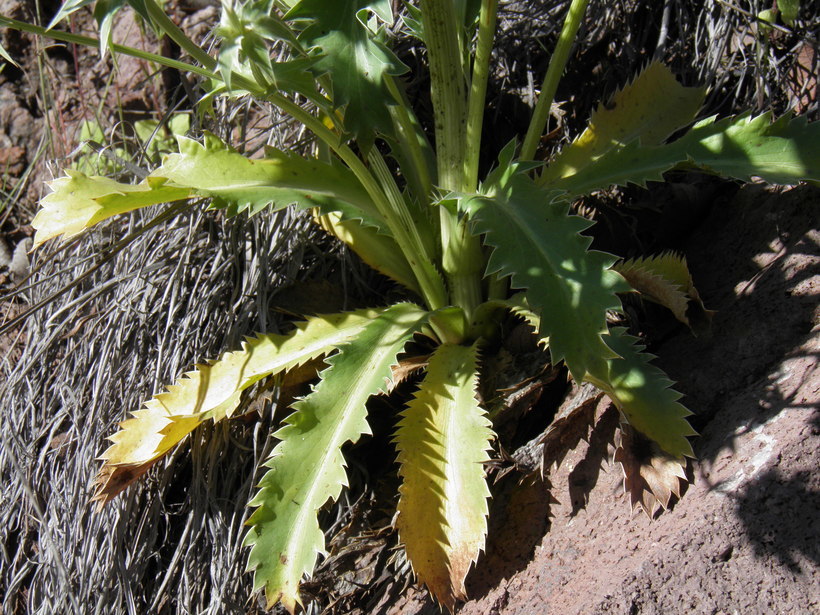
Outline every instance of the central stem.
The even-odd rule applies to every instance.
[[[462,21],[458,19],[453,0],[421,0],[423,26],[429,59],[431,80],[431,95],[434,111],[437,163],[439,186],[445,193],[473,192],[477,186],[465,183],[465,161],[467,157],[467,79],[461,62],[466,53],[459,42],[465,40]],[[440,206],[442,255],[442,268],[446,276],[452,303],[461,307],[468,315],[481,301],[481,271],[484,262],[479,240],[470,233],[466,219],[459,219],[457,214]]]

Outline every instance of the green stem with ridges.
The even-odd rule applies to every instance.
[[[471,191],[476,190],[478,185],[479,157],[481,149],[482,126],[486,101],[486,94],[490,60],[496,26],[498,0],[482,0],[479,22],[479,28],[468,103],[468,111],[466,133],[466,157],[464,163],[464,185]]]
[[[423,258],[422,263],[415,263],[411,261],[411,266],[430,266],[435,260],[435,246],[425,240],[425,235],[432,231],[429,227],[425,228],[413,218],[409,208],[393,176],[380,152],[373,147],[367,157],[374,175],[379,182],[400,224],[406,233],[412,245],[412,249]],[[443,286],[440,301],[445,301]]]
[[[579,28],[582,22],[589,0],[572,0],[555,49],[551,57],[539,98],[536,105],[520,155],[521,160],[534,160],[538,144],[545,129],[558,84],[567,62]]]
[[[299,121],[332,149],[357,177],[369,195],[378,211],[382,216],[405,257],[413,267],[425,300],[430,309],[438,309],[447,304],[443,284],[432,263],[425,257],[424,253],[416,249],[411,232],[404,220],[410,217],[404,203],[394,208],[374,176],[353,150],[342,142],[340,137],[324,125],[321,120],[280,94],[268,95],[267,100]]]
[[[457,18],[452,0],[421,0],[421,10],[431,74],[431,94],[434,110],[437,162],[439,186],[446,192],[463,192],[471,189],[464,182],[466,148],[467,96],[466,79],[462,66],[464,51],[459,45],[462,22]],[[456,214],[440,206],[442,261],[442,268],[446,275],[452,303],[464,309],[468,316],[481,300],[481,270],[483,259],[479,240],[470,233],[465,220],[459,220]]]
[[[460,191],[463,187],[463,153],[465,145],[467,107],[466,85],[461,63],[463,52],[458,43],[460,23],[456,17],[452,0],[421,0],[423,22],[431,75],[431,94],[434,112],[439,187],[449,191]]]

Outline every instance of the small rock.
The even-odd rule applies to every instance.
[[[25,238],[17,244],[8,267],[12,274],[12,278],[16,280],[22,279],[28,277],[30,273],[30,264],[28,256],[28,252],[31,248],[32,242],[32,238]]]
[[[20,175],[25,168],[26,160],[24,148],[19,146],[8,147],[0,148],[0,183],[5,177],[10,176],[16,177]]]

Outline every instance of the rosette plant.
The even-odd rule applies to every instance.
[[[186,36],[153,0],[127,0],[156,30],[172,38],[190,56],[190,63],[152,55],[108,41],[112,16],[123,3],[68,0],[54,22],[92,2],[101,27],[100,41],[0,18],[0,24],[147,59],[198,75],[206,104],[217,96],[250,96],[268,103],[302,124],[315,139],[315,152],[267,150],[262,157],[247,158],[213,135],[178,139],[178,152],[169,155],[139,183],[125,183],[70,170],[53,182],[33,223],[37,245],[57,236],[69,237],[108,218],[147,206],[181,201],[203,203],[232,215],[289,207],[306,208],[367,263],[406,289],[406,302],[357,311],[308,317],[286,335],[260,334],[220,358],[197,366],[124,420],[103,457],[96,499],[107,503],[201,425],[235,417],[245,391],[261,380],[324,359],[311,392],[295,402],[274,435],[278,442],[259,481],[248,524],[249,567],[271,606],[281,601],[292,613],[300,602],[299,583],[312,572],[326,543],[316,514],[346,486],[344,446],[369,433],[366,404],[371,396],[390,392],[394,367],[411,340],[424,335],[435,349],[423,359],[416,392],[403,410],[394,436],[401,484],[394,526],[416,576],[440,603],[450,608],[465,595],[465,577],[485,544],[489,494],[485,467],[494,438],[493,425],[479,395],[483,347],[500,336],[502,320],[513,313],[530,323],[552,364],[564,363],[574,381],[597,385],[619,409],[624,431],[647,442],[652,452],[638,478],[661,507],[678,493],[693,433],[679,395],[626,329],[608,326],[608,315],[621,311],[620,293],[637,292],[666,306],[686,323],[687,303],[697,299],[683,259],[668,255],[618,263],[615,256],[590,249],[589,221],[569,211],[575,198],[613,185],[644,184],[679,166],[745,180],[755,177],[782,185],[820,176],[820,128],[800,118],[742,115],[726,119],[697,119],[706,89],[681,86],[667,68],[654,62],[594,113],[586,130],[551,160],[539,160],[537,151],[557,86],[588,1],[572,0],[526,135],[497,152],[493,171],[479,178],[483,115],[497,16],[497,0],[421,0],[406,3],[405,28],[426,46],[435,130],[427,135],[405,93],[405,66],[390,49],[386,25],[394,20],[391,0],[224,0],[216,50],[211,55]]]

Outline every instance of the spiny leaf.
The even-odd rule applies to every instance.
[[[490,494],[486,484],[484,467],[493,435],[487,416],[476,400],[477,374],[477,348],[446,344],[438,347],[430,358],[427,374],[414,398],[402,414],[396,437],[402,482],[396,525],[410,561],[420,581],[426,585],[436,599],[452,611],[456,599],[466,599],[464,579],[483,548],[487,527],[487,499]]]
[[[251,526],[244,542],[251,547],[248,568],[254,571],[254,588],[264,587],[269,607],[280,601],[292,613],[300,601],[298,589],[301,579],[312,572],[318,555],[324,552],[324,538],[317,519],[317,511],[329,500],[335,500],[346,483],[345,464],[341,449],[344,444],[370,432],[366,419],[366,400],[386,387],[391,374],[391,366],[407,341],[425,324],[428,313],[415,305],[404,303],[386,309],[371,321],[358,336],[327,361],[330,367],[321,373],[321,381],[309,395],[294,405],[295,411],[275,435],[281,440],[265,465],[269,468],[259,483],[259,490],[249,505],[257,508],[247,523]]]
[[[250,159],[235,152],[214,135],[206,133],[203,144],[188,138],[179,138],[180,153],[167,156],[160,167],[150,175],[157,177],[164,177],[174,184],[193,188],[199,195],[218,198],[231,207],[231,212],[247,210],[254,214],[270,205],[279,208],[294,203],[302,207],[319,207],[325,210],[367,214],[377,219],[378,215],[368,195],[351,171],[346,168],[274,149],[268,148],[263,159]]]
[[[333,100],[336,107],[345,107],[344,118],[345,128],[365,142],[371,141],[374,129],[390,132],[391,122],[387,107],[392,101],[384,86],[384,75],[400,75],[406,68],[367,25],[370,10],[383,21],[392,22],[391,0],[302,0],[286,15],[286,19],[311,20],[299,39],[305,46],[315,48],[321,52],[314,69],[318,74],[326,73],[330,75],[333,92]]]
[[[670,251],[654,257],[645,257],[619,262],[612,268],[622,275],[632,287],[646,298],[671,310],[677,319],[697,332],[710,323],[713,312],[705,308],[695,287],[684,256]],[[690,313],[694,315],[694,322],[690,322]]]
[[[659,507],[667,508],[673,495],[678,498],[681,496],[681,487],[688,482],[684,464],[680,458],[670,455],[655,443],[627,424],[622,424],[616,445],[614,460],[622,465],[624,476],[624,487],[629,494],[633,508],[639,507],[651,518]]]
[[[48,239],[61,235],[67,238],[79,234],[82,230],[113,216],[156,204],[189,198],[192,191],[188,188],[167,185],[164,179],[150,177],[138,185],[124,184],[108,178],[96,176],[88,176],[78,171],[66,170],[66,176],[47,183],[52,191],[40,201],[41,208],[31,222],[36,231],[33,246],[37,247]]]
[[[242,350],[224,354],[219,360],[199,366],[150,400],[130,418],[120,424],[120,430],[109,439],[114,443],[100,456],[105,462],[98,478],[98,488],[95,498],[103,504],[109,501],[135,479],[134,468],[141,468],[140,474],[175,446],[189,433],[207,419],[219,420],[231,416],[239,403],[242,391],[264,377],[291,369],[315,358],[328,354],[360,332],[370,320],[380,313],[375,310],[362,310],[356,312],[319,316],[298,324],[296,330],[288,335],[260,335],[245,342]]]
[[[649,363],[653,355],[644,352],[636,337],[628,336],[623,328],[615,328],[605,338],[607,343],[618,356],[602,365],[596,365],[594,370],[587,376],[587,380],[605,392],[616,405],[631,426],[659,445],[666,454],[680,460],[685,456],[693,458],[694,454],[687,437],[697,434],[685,418],[692,413],[678,401],[682,395],[672,389],[672,383],[663,371]]]
[[[667,67],[657,62],[653,62],[622,90],[616,93],[608,103],[600,105],[593,114],[585,131],[571,144],[562,151],[544,172],[540,183],[547,183],[572,175],[591,165],[607,151],[639,139],[643,145],[659,145],[675,131],[691,123],[702,105],[706,88],[688,88],[680,85]]]
[[[606,331],[606,312],[621,308],[616,292],[627,292],[629,288],[621,276],[609,269],[616,258],[601,252],[588,250],[591,239],[579,234],[591,224],[582,218],[569,215],[567,203],[553,200],[557,194],[538,188],[515,164],[503,163],[488,179],[483,195],[467,196],[459,198],[459,208],[471,216],[474,232],[485,234],[485,243],[493,248],[486,274],[510,275],[512,287],[526,289],[526,297],[531,308],[542,316],[538,335],[549,338],[549,347],[553,364],[564,359],[575,380],[581,381],[592,365],[615,355],[600,338]]]
[[[651,147],[635,142],[611,150],[596,160],[595,164],[587,167],[574,174],[548,183],[550,187],[566,191],[572,195],[584,194],[614,185],[638,184],[645,185],[647,181],[662,181],[664,172],[681,165],[746,181],[755,176],[773,184],[792,184],[804,180],[820,180],[820,122],[808,123],[805,117],[791,118],[786,115],[773,122],[771,112],[756,117],[746,114],[716,122],[714,117],[701,121],[682,137],[670,143]]]
[[[162,165],[139,184],[132,185],[68,170],[68,176],[49,182],[53,192],[40,201],[42,208],[31,223],[37,230],[35,246],[60,234],[71,236],[109,217],[154,204],[195,197],[210,197],[216,199],[215,206],[227,207],[230,215],[245,210],[255,213],[269,206],[280,208],[293,204],[306,208],[318,207],[322,212],[339,211],[345,219],[361,219],[364,224],[377,227],[384,233],[386,227],[364,189],[352,173],[345,168],[269,148],[264,158],[251,160],[232,150],[215,136],[206,134],[204,144],[182,137],[178,138],[180,153],[166,156]]]
[[[744,181],[750,181],[754,175],[771,184],[792,184],[804,180],[820,180],[820,122],[809,123],[805,116],[794,118],[787,114],[775,120],[771,111],[754,117],[749,113],[714,123],[714,118],[707,119],[697,125],[680,140],[672,144],[687,149],[688,160],[698,168]],[[695,140],[690,149],[686,145]]]

